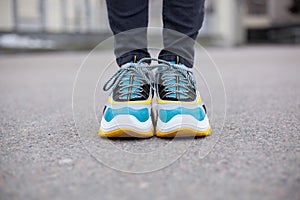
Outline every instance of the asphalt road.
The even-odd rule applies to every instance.
[[[214,131],[212,135],[206,138],[165,140],[154,137],[146,140],[114,140],[100,139],[97,135],[96,116],[87,116],[95,110],[97,116],[101,117],[99,110],[107,96],[99,88],[115,68],[111,67],[103,73],[99,86],[95,86],[93,78],[99,77],[99,69],[105,70],[105,65],[113,56],[110,51],[99,52],[89,58],[86,65],[95,67],[79,76],[75,85],[72,107],[73,86],[77,71],[88,52],[35,54],[0,54],[0,199],[119,199],[279,199],[287,199],[296,200],[300,199],[300,46],[253,46],[234,48],[213,48],[207,49],[217,65],[224,83],[225,91],[216,70],[209,70],[204,67],[213,65],[206,59],[196,61],[196,66],[202,66],[204,77],[208,86],[205,87],[199,82],[203,97],[208,103]]]

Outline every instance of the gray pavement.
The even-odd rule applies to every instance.
[[[208,51],[218,66],[223,79],[227,97],[225,125],[222,129],[222,116],[215,116],[212,125],[216,129],[212,136],[206,138],[178,140],[162,140],[154,137],[146,140],[107,140],[98,138],[96,132],[83,111],[79,110],[74,114],[83,122],[78,130],[73,119],[72,106],[73,83],[78,69],[88,52],[35,54],[0,55],[0,199],[155,199],[288,199],[295,200],[300,199],[300,52],[300,46],[253,46],[234,48],[209,48]],[[112,165],[136,170],[144,165],[138,160],[134,163],[127,163],[127,156],[111,156],[110,168],[105,162],[99,162],[99,155],[113,155],[109,150],[100,145],[111,143],[122,150],[130,153],[150,152],[172,143],[175,146],[186,145],[186,152],[172,163],[159,170],[138,174],[122,172],[111,168],[119,168]],[[224,99],[215,95],[210,102],[204,88],[203,95],[209,105],[213,104],[216,115],[221,112]],[[113,55],[106,51],[89,59],[89,64],[101,67],[101,62]],[[96,89],[99,99],[99,108],[106,97],[101,90]],[[202,155],[206,141],[210,142],[208,154]],[[199,60],[195,64],[204,66],[207,62]],[[212,83],[212,87],[221,93],[222,89]],[[173,150],[170,155],[181,154]],[[106,73],[111,75],[113,67]],[[156,162],[155,157],[151,163]],[[93,150],[98,153],[93,155]]]

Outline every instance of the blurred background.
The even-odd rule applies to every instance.
[[[45,50],[76,50],[91,49],[97,44],[111,35],[108,22],[105,0],[14,0],[0,0],[0,51],[19,51],[36,50],[40,51]],[[200,42],[208,45],[227,46],[234,46],[253,43],[277,43],[300,44],[300,0],[206,0],[206,16],[204,24],[199,37]],[[161,14],[162,0],[150,0],[150,17],[149,26],[158,27],[162,26]]]
[[[167,157],[178,150],[166,152],[166,148],[173,140],[163,140],[155,137],[145,140],[112,140],[105,144],[97,135],[99,124],[93,123],[96,116],[101,113],[108,94],[103,92],[101,88],[105,82],[118,68],[113,62],[112,41],[106,49],[88,54],[95,46],[112,35],[108,23],[105,0],[0,0],[0,196],[0,200],[31,199],[55,200],[64,199],[104,200],[109,199],[127,200],[140,199],[159,200],[174,199],[210,199],[215,200],[234,199],[300,200],[300,194],[300,56],[300,0],[206,0],[206,18],[197,40],[208,50],[209,55],[200,48],[196,48],[195,64],[201,95],[205,101],[213,129],[212,137],[173,141],[178,144],[186,144],[188,148],[178,160],[170,165],[152,173],[137,174],[121,173],[108,167],[110,162],[130,170],[146,164],[139,160],[128,162],[131,153],[145,155],[159,150],[162,156]],[[149,27],[162,27],[161,10],[162,0],[149,0],[150,4],[149,10],[150,16]],[[128,152],[128,157],[114,156],[118,149]],[[106,162],[96,157],[104,154],[110,159]],[[149,31],[150,39],[155,37],[157,33]],[[111,142],[117,149],[105,145]],[[159,162],[154,158],[152,163]],[[207,147],[208,143],[214,147]]]

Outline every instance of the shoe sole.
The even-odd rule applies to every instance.
[[[100,137],[117,138],[148,138],[153,136],[154,135],[154,131],[152,130],[145,132],[140,132],[132,129],[126,128],[119,128],[121,129],[112,130],[114,131],[105,132],[100,129],[99,128],[98,134]]]
[[[102,137],[129,137],[146,138],[151,137],[154,135],[154,131],[153,124],[151,117],[146,121],[145,122],[141,122],[137,119],[134,117],[130,115],[117,115],[119,116],[113,117],[115,118],[108,122],[103,118],[101,122],[101,126],[98,132],[98,135]]]
[[[207,136],[211,134],[212,130],[207,116],[205,116],[204,120],[200,121],[196,120],[194,117],[186,115],[178,115],[174,117],[173,117],[170,121],[165,123],[163,122],[159,119],[157,120],[156,129],[156,136],[159,137],[179,137],[198,136]]]
[[[206,136],[210,135],[212,131],[211,127],[210,126],[207,130],[203,131],[196,130],[191,128],[179,128],[171,131],[165,132],[164,132],[157,130],[156,132],[156,136],[159,137],[178,137],[201,136]]]

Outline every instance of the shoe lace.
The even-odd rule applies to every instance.
[[[174,98],[175,96],[177,99],[186,100],[194,100],[194,99],[196,95],[196,84],[194,79],[193,76],[192,70],[188,68],[183,65],[177,64],[169,64],[171,65],[158,72],[156,76],[160,76],[160,83],[163,87],[163,89],[159,93],[163,95],[159,97],[161,98],[170,97]],[[159,80],[158,77],[157,80]]]
[[[103,88],[104,91],[107,91],[111,89],[114,90],[118,85],[118,92],[120,97],[128,97],[128,95],[134,96],[136,99],[136,97],[140,97],[142,96],[146,98],[142,92],[140,91],[143,91],[143,87],[145,83],[150,85],[150,87],[152,83],[152,79],[150,73],[149,73],[152,68],[141,62],[137,62],[139,63],[128,63],[121,66],[120,69],[107,80],[104,85]],[[134,76],[134,80],[130,81],[132,75]]]
[[[177,95],[181,95],[181,99],[192,99],[196,92],[195,87],[195,81],[191,70],[183,65],[173,64],[164,60],[153,58],[142,58],[139,62],[135,63],[128,63],[120,67],[120,69],[107,80],[104,85],[103,88],[104,91],[113,90],[118,86],[120,87],[119,91],[121,96],[132,94],[136,94],[137,96],[141,96],[143,88],[145,82],[152,87],[153,78],[150,74],[150,71],[157,68],[158,70],[156,80],[158,80],[158,76],[162,73],[161,78],[162,82],[156,85],[160,84],[164,86],[164,94],[161,98],[167,97],[173,94]],[[159,63],[151,66],[143,64],[148,61],[156,61]],[[129,79],[129,75],[135,75],[134,83],[128,84]],[[179,81],[175,79],[181,80]]]

